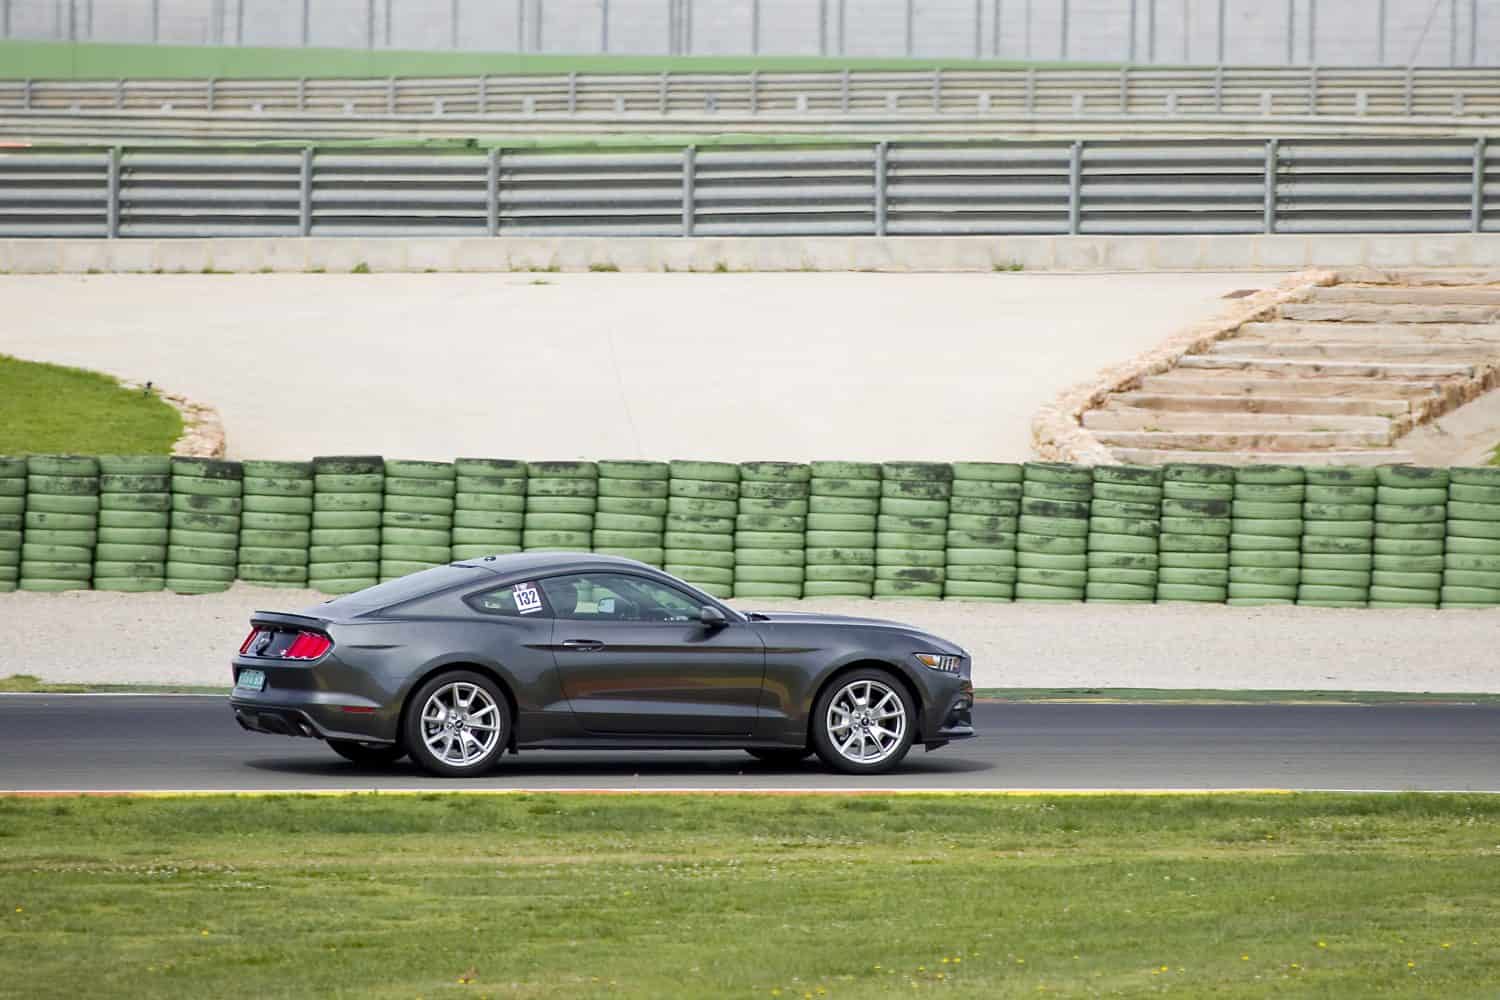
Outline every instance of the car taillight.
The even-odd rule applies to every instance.
[[[314,660],[325,654],[332,647],[332,642],[328,637],[315,633],[305,631],[300,633],[282,655],[287,659]]]
[[[239,649],[239,653],[242,655],[246,654],[260,634],[260,629],[253,627]]]

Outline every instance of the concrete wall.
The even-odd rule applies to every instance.
[[[1292,271],[1312,267],[1500,267],[1500,234],[1377,235],[952,237],[616,238],[273,238],[152,240],[36,239],[0,240],[0,273],[224,272],[233,273],[371,270],[375,272],[636,271],[889,271],[893,272],[1084,271]]]
[[[0,37],[209,45],[316,46],[478,50],[568,53],[893,56],[1208,63],[1274,64],[1500,65],[1500,0],[1385,0],[1382,24],[1374,0],[985,0],[7,0],[8,24],[0,24]]]

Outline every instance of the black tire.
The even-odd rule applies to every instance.
[[[760,748],[747,748],[747,753],[759,761],[772,766],[783,767],[795,767],[815,752],[812,748],[791,749],[787,748],[766,749]]]
[[[393,744],[370,744],[347,740],[330,739],[326,742],[335,753],[354,763],[369,766],[381,766],[395,763],[407,755],[406,748],[399,743]]]
[[[846,774],[871,775],[888,773],[898,767],[910,749],[918,722],[917,706],[903,683],[890,671],[873,667],[858,669],[839,675],[826,685],[815,702],[810,726],[811,744],[818,755],[829,768]],[[872,763],[861,763],[843,755],[833,741],[828,720],[831,707],[851,685],[857,685],[863,682],[879,685],[899,699],[904,716],[904,725],[897,740],[885,755]]]
[[[488,677],[472,671],[456,670],[437,674],[420,685],[409,700],[402,727],[403,741],[413,762],[427,772],[440,777],[480,777],[493,768],[505,751],[512,738],[512,723],[508,700],[498,685]],[[430,723],[424,723],[423,712],[430,699],[450,685],[472,686],[483,692],[494,705],[498,729],[493,743],[482,755],[467,763],[459,764],[443,759],[429,747],[423,733]]]

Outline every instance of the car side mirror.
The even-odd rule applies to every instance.
[[[715,629],[727,626],[728,620],[721,610],[711,605],[701,606],[699,617],[700,621],[706,628]]]

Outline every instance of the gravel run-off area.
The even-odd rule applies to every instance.
[[[0,354],[94,369],[157,385],[220,409],[232,458],[302,459],[321,454],[380,454],[397,459],[487,456],[531,459],[624,458],[728,460],[1018,460],[1031,457],[1030,424],[1038,409],[1064,389],[1224,310],[1228,291],[1274,285],[1282,276],[1267,274],[545,274],[0,275]]]
[[[974,656],[976,687],[1366,690],[1416,692],[1500,693],[1500,657],[1494,653],[1500,610],[1374,611],[1288,607],[1258,609],[1174,604],[1144,606],[997,604],[973,602],[827,600],[734,602],[742,608],[792,609],[877,617],[908,622],[961,643]],[[49,682],[229,684],[229,666],[254,610],[301,610],[326,599],[315,592],[267,589],[238,584],[224,594],[200,596],[79,592],[56,594],[11,593],[0,598],[0,677],[28,673]]]

